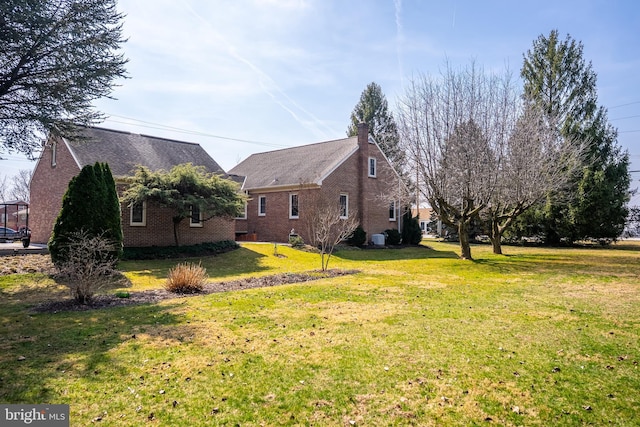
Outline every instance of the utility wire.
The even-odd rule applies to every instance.
[[[630,116],[622,117],[611,119],[609,120],[622,120],[627,119],[640,117],[640,115],[634,115]]]
[[[612,109],[627,106],[636,104],[640,104],[640,101],[633,101],[635,102],[631,102],[614,106],[613,107],[609,107],[609,109]]]
[[[220,139],[238,142],[242,142],[252,144],[271,147],[283,148],[290,147],[287,145],[270,143],[259,141],[248,140],[211,134],[203,132],[190,130],[156,123],[133,118],[109,113],[105,113],[111,117],[116,117],[131,121],[137,122],[142,124],[132,123],[109,119],[109,117],[107,120],[114,123],[126,124],[146,128],[161,130],[166,130],[184,134]]]

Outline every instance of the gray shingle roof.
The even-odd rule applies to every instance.
[[[349,138],[307,145],[286,149],[253,154],[230,170],[228,173],[247,177],[242,189],[248,190],[272,188],[303,184],[320,184],[325,177],[357,150],[357,137]]]
[[[114,176],[131,176],[136,165],[142,165],[154,170],[169,170],[176,165],[186,163],[205,167],[209,172],[220,173],[224,174],[224,170],[217,164],[199,144],[186,142],[95,127],[79,129],[81,137],[67,140],[71,149],[81,168],[96,162],[107,162]]]

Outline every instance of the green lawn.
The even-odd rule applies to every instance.
[[[640,425],[640,367],[640,244],[625,243],[609,248],[560,249],[504,247],[507,256],[492,256],[489,246],[473,246],[474,262],[458,260],[456,244],[427,242],[433,249],[418,248],[395,250],[343,250],[333,257],[329,268],[358,269],[358,274],[291,285],[167,300],[158,304],[78,312],[35,314],[28,309],[33,303],[64,294],[64,290],[40,274],[0,276],[0,403],[70,403],[72,425],[127,425],[259,425],[370,426],[393,425],[539,425]],[[201,260],[213,281],[320,268],[319,256],[280,246],[275,257],[273,244],[244,244],[240,250]],[[120,267],[131,282],[131,290],[160,287],[168,269],[179,261],[123,262]]]

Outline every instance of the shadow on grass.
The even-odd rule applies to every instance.
[[[192,333],[187,325],[181,325],[182,317],[171,312],[177,304],[153,304],[91,311],[32,314],[27,316],[24,311],[2,316],[5,326],[0,334],[0,401],[7,403],[79,403],[65,401],[60,386],[68,380],[75,381],[79,378],[97,388],[113,376],[124,379],[137,369],[139,360],[129,360],[132,351],[114,352],[119,346],[137,346],[142,337],[146,343],[154,340],[163,343],[177,342]],[[149,354],[134,354],[141,360]],[[0,304],[0,312],[5,309]]]
[[[0,298],[2,302],[2,311],[5,311],[12,307],[19,309],[30,306],[36,306],[45,303],[59,301],[65,301],[71,299],[71,289],[67,287],[65,281],[54,276],[38,275],[30,275],[24,275],[24,283],[13,285],[0,290]],[[100,287],[92,290],[95,295],[110,293],[116,289],[128,288],[132,287],[131,281],[125,276],[118,272],[116,276]]]
[[[617,255],[608,255],[599,251],[593,252],[589,250],[582,253],[580,249],[572,248],[560,248],[551,253],[547,252],[543,253],[511,254],[500,255],[489,258],[475,259],[474,264],[488,267],[501,273],[544,273],[612,275],[629,274],[636,274],[639,258],[635,254],[627,256]]]
[[[151,260],[121,261],[118,266],[119,270],[125,273],[136,273],[151,276],[157,279],[163,279],[167,277],[168,271],[176,265],[180,263],[188,262],[199,263],[206,268],[210,278],[219,278],[263,271],[269,269],[260,264],[260,259],[266,256],[243,247],[224,254],[215,256],[200,257],[173,259]]]
[[[443,251],[435,250],[427,246],[420,245],[421,246],[393,248],[369,249],[345,249],[335,252],[333,256],[344,259],[354,261],[362,260],[365,261],[388,261],[412,259],[436,259],[440,258],[453,259],[459,258],[457,254],[453,251]]]

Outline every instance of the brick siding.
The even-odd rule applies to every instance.
[[[385,229],[398,228],[398,221],[389,221],[389,205],[391,196],[398,184],[397,176],[377,146],[368,142],[368,133],[361,133],[359,137],[359,150],[347,159],[326,178],[320,187],[308,188],[310,187],[291,188],[281,191],[262,192],[258,190],[250,192],[250,199],[247,206],[247,219],[236,219],[236,230],[240,236],[256,234],[258,241],[286,242],[292,228],[307,242],[311,242],[309,224],[310,208],[319,197],[338,202],[340,194],[348,194],[349,212],[358,212],[360,222],[370,241],[372,234],[382,233]],[[298,193],[300,214],[298,219],[289,219],[289,197],[291,193]],[[377,169],[376,178],[368,177],[369,157],[376,158]],[[266,196],[266,215],[258,216],[258,204],[259,196]]]
[[[62,199],[67,189],[69,181],[81,171],[63,140],[50,138],[44,148],[34,170],[30,185],[30,200],[29,225],[32,231],[31,241],[35,243],[47,243],[53,230],[56,219],[62,206]],[[56,143],[56,165],[52,167],[52,157],[53,143]]]
[[[129,247],[160,246],[171,246],[175,244],[171,209],[152,203],[147,203],[146,214],[146,222],[144,226],[131,226],[130,221],[130,208],[123,204],[121,208],[122,212],[122,222],[124,246]],[[178,240],[180,245],[188,245],[225,240],[234,240],[235,234],[233,219],[213,218],[203,222],[203,227],[190,227],[189,218],[184,218],[178,226]]]
[[[56,166],[51,165],[52,148],[51,140],[44,149],[34,171],[30,186],[31,198],[29,223],[32,230],[32,242],[37,243],[47,243],[53,230],[56,219],[62,206],[62,199],[67,189],[69,181],[81,171],[63,140],[58,140],[56,150]],[[146,213],[146,226],[130,226],[130,208],[122,204],[121,208],[124,245],[129,247],[142,246],[169,246],[174,245],[172,214],[170,210],[150,203]],[[233,240],[235,235],[234,221],[229,219],[215,218],[204,222],[202,227],[190,227],[188,217],[179,226],[178,233],[180,245],[186,245],[224,240]],[[118,185],[118,190],[122,192],[122,186]]]

